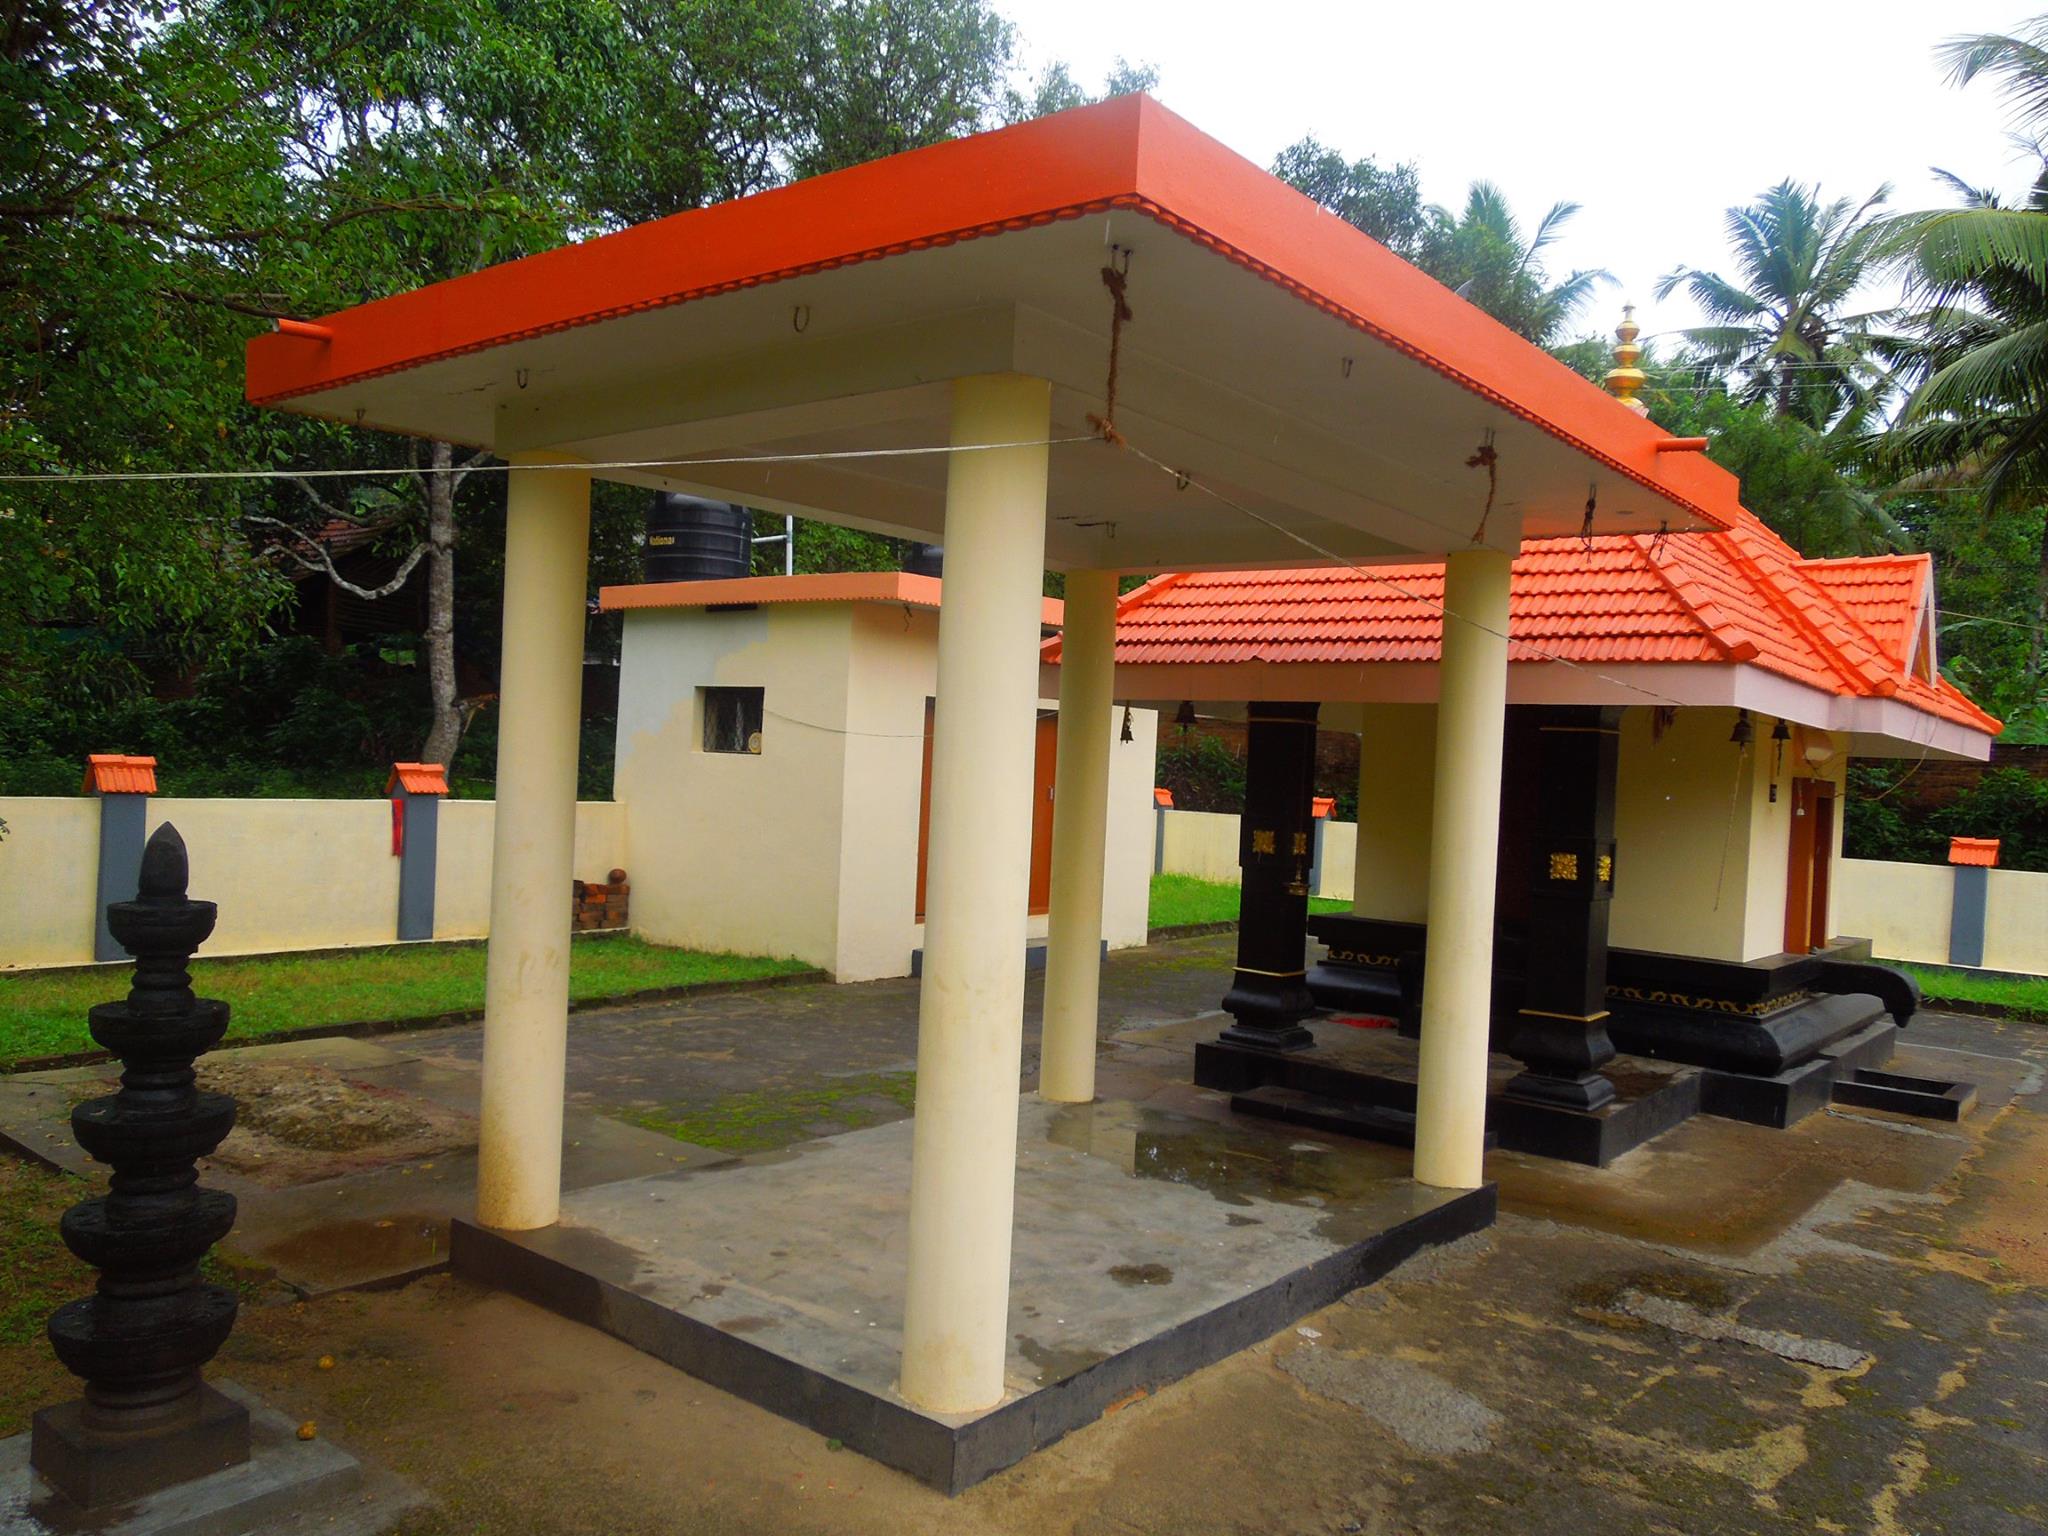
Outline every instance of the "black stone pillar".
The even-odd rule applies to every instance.
[[[1529,868],[1526,983],[1523,1004],[1508,1038],[1507,1050],[1528,1068],[1505,1085],[1510,1096],[1587,1112],[1612,1102],[1616,1090],[1598,1070],[1616,1054],[1606,1029],[1606,970],[1615,849],[1614,814],[1620,707],[1562,707],[1542,710],[1537,727],[1537,808]]]
[[[81,1147],[112,1169],[108,1195],[73,1206],[61,1220],[61,1236],[74,1254],[100,1271],[96,1293],[58,1309],[46,1330],[60,1361],[86,1381],[83,1398],[35,1414],[30,1463],[63,1503],[78,1511],[102,1511],[249,1459],[250,1437],[247,1409],[202,1382],[201,1369],[230,1335],[238,1306],[233,1291],[199,1280],[200,1260],[232,1228],[236,1206],[232,1195],[198,1187],[195,1160],[215,1150],[234,1124],[233,1098],[195,1090],[194,1059],[218,1043],[228,1024],[226,1003],[194,998],[187,968],[191,954],[215,926],[215,904],[186,899],[187,850],[168,823],[150,837],[141,861],[138,897],[107,907],[111,932],[137,961],[128,998],[90,1009],[92,1038],[122,1059],[120,1092],[77,1105],[71,1123]]]
[[[1245,804],[1240,831],[1241,902],[1236,972],[1221,1007],[1236,1019],[1220,1036],[1226,1042],[1289,1051],[1311,1045],[1314,1039],[1301,1021],[1316,1007],[1306,983],[1308,877],[1313,855],[1312,795],[1318,706],[1313,703],[1254,703],[1248,715]]]

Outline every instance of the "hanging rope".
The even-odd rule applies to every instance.
[[[1128,272],[1130,253],[1128,249],[1112,246],[1112,261],[1101,269],[1101,280],[1111,296],[1110,340],[1105,391],[1105,410],[1101,415],[1089,414],[1086,419],[1105,442],[1121,446],[1125,442],[1115,423],[1120,361],[1120,339],[1123,325],[1135,317],[1127,301]]]
[[[1487,492],[1480,520],[1471,537],[1471,542],[1476,545],[1483,543],[1497,491],[1497,476],[1498,454],[1494,444],[1494,431],[1489,427],[1482,443],[1465,461],[1467,468],[1484,468],[1488,478]]]

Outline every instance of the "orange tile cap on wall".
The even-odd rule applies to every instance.
[[[126,793],[151,795],[156,792],[156,759],[152,756],[113,754],[92,754],[88,756],[81,793],[104,794]]]

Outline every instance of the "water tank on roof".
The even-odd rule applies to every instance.
[[[753,515],[749,508],[671,492],[656,492],[647,511],[644,577],[649,583],[745,577],[751,573]]]
[[[943,547],[937,544],[912,542],[905,545],[900,568],[907,573],[936,577],[942,577]]]

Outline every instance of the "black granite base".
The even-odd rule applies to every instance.
[[[1604,1074],[1617,1083],[1616,1100],[1595,1111],[1584,1111],[1500,1093],[1489,1097],[1487,1123],[1504,1149],[1602,1168],[1690,1118],[1701,1108],[1701,1071],[1689,1068],[1670,1073],[1630,1074],[1622,1061],[1606,1067]]]
[[[1809,1061],[1772,1075],[1703,1069],[1702,1113],[1780,1129],[1788,1128],[1832,1103],[1836,1083],[1861,1068],[1877,1068],[1891,1059],[1900,1030],[1881,1013],[1858,1031],[1826,1047]]]
[[[976,1416],[937,1416],[771,1351],[748,1339],[662,1304],[579,1263],[580,1232],[559,1227],[517,1234],[500,1233],[459,1219],[452,1225],[451,1260],[456,1273],[514,1293],[622,1340],[719,1388],[826,1436],[950,1495],[958,1493],[1098,1418],[1113,1404],[1180,1378],[1254,1344],[1385,1274],[1424,1248],[1445,1244],[1490,1226],[1497,1214],[1497,1190],[1492,1186],[1445,1196],[1426,1209],[1077,1372]]]
[[[32,1463],[36,1472],[68,1507],[81,1511],[103,1511],[247,1462],[252,1451],[249,1408],[210,1385],[200,1385],[187,1423],[163,1434],[116,1439],[94,1434],[83,1422],[84,1402],[77,1399],[38,1411],[32,1419]]]
[[[1960,1120],[1974,1105],[1978,1093],[1974,1082],[1936,1080],[1859,1068],[1852,1076],[1834,1083],[1834,1102],[1845,1106],[1876,1109],[1954,1123]]]
[[[1621,1060],[1604,1069],[1618,1091],[1614,1103],[1592,1112],[1513,1098],[1501,1092],[1498,1080],[1489,1095],[1486,1126],[1500,1148],[1600,1167],[1700,1112],[1701,1070]],[[1220,1039],[1196,1044],[1194,1078],[1197,1085],[1247,1099],[1247,1114],[1340,1131],[1346,1108],[1390,1110],[1412,1119],[1417,1095],[1411,1066],[1389,1071],[1342,1060],[1329,1048],[1286,1053],[1248,1049]],[[1385,1132],[1399,1123],[1385,1115],[1367,1115],[1369,1139],[1392,1140]]]

